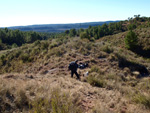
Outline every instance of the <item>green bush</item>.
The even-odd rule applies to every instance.
[[[136,25],[134,24],[129,24],[128,29],[129,30],[131,30],[136,29]]]
[[[41,44],[41,48],[42,50],[47,49],[48,49],[49,45],[49,43],[48,42],[44,42],[42,43]]]
[[[137,47],[138,39],[137,35],[136,35],[131,29],[126,36],[125,39],[125,45],[127,49],[131,49],[131,50]]]
[[[92,66],[90,72],[91,74],[91,72],[95,72],[99,73],[100,71],[99,67],[97,66]]]
[[[80,46],[79,51],[78,49],[79,53],[80,53],[84,55],[89,55],[90,54],[89,50],[87,50],[84,46]]]
[[[53,42],[49,45],[49,49],[51,49],[58,46],[58,43],[57,42]]]
[[[99,87],[103,87],[102,88],[106,86],[106,82],[102,79],[100,79],[97,77],[89,75],[87,79],[87,81],[90,85]]]
[[[37,113],[46,113],[50,112],[51,108],[49,103],[47,99],[41,98],[39,98],[37,99],[32,102],[31,101],[30,108],[30,112]]]
[[[33,50],[32,48],[31,55],[33,56],[38,55],[40,52],[40,48],[34,48]]]
[[[18,58],[22,52],[19,50],[15,52],[14,53],[14,57]]]
[[[12,43],[12,48],[17,48],[18,46],[15,42],[13,45]]]
[[[95,66],[92,66],[90,71],[88,72],[90,73],[95,72],[101,75],[105,74],[104,73],[104,72],[100,70],[100,69],[97,65],[93,65]]]
[[[89,35],[85,32],[81,32],[80,35],[81,39],[87,38],[85,39],[90,39]]]
[[[102,47],[101,50],[107,53],[112,53],[114,51],[113,48],[108,45],[106,45]]]
[[[40,40],[38,40],[34,42],[34,46],[37,46],[41,44]]]
[[[49,56],[54,55],[58,57],[61,57],[65,52],[64,48],[57,47],[52,49],[51,48],[49,55],[51,55]]]
[[[20,58],[24,63],[29,61],[29,54],[25,53],[23,55],[23,52],[20,56]]]
[[[0,66],[1,66],[5,65],[6,61],[6,56],[5,55],[1,55],[0,58]]]

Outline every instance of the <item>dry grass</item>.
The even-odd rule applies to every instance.
[[[119,84],[120,79],[113,75],[104,76],[106,79],[107,77],[106,81],[107,83],[106,88],[103,88],[93,87],[87,83],[78,81],[67,76],[61,75],[58,76],[49,74],[43,75],[45,76],[38,74],[33,76],[33,78],[30,78],[30,75],[18,74],[7,74],[9,75],[4,75],[0,77],[1,82],[0,86],[1,90],[0,96],[3,100],[0,105],[3,111],[7,111],[11,112],[12,111],[19,112],[23,111],[24,112],[30,111],[31,112],[65,112],[72,112],[77,113],[81,112],[96,113],[100,112],[105,113],[110,112],[120,112],[125,109],[125,112],[131,111],[132,112],[136,109],[147,111],[146,109],[142,108],[139,109],[137,105],[133,108],[128,109],[128,107],[131,103],[130,102],[124,95],[128,95],[124,93],[122,93],[127,91],[130,92],[128,86],[128,88]],[[112,86],[113,89],[109,89],[110,82],[111,83],[113,83]],[[133,106],[136,103],[132,103]],[[113,82],[111,81],[116,80]]]
[[[49,83],[53,82],[52,81],[47,79],[42,80],[42,79],[27,80],[22,80],[22,78],[15,78],[16,77],[20,76],[24,77],[24,79],[26,78],[25,75],[15,75],[15,76],[13,79],[11,75],[8,75],[8,76],[0,78],[1,82],[0,87],[0,92],[1,102],[0,107],[2,108],[0,112],[4,112],[8,111],[9,112],[16,111],[23,112],[21,111],[27,112],[27,111],[40,113],[43,112],[51,112],[55,113],[60,112],[64,113],[69,112],[77,113],[81,112],[81,108],[77,106],[78,101],[76,97],[74,97],[72,98],[70,93],[69,90],[63,91],[62,88],[64,87],[60,87],[57,85],[56,84],[51,86]]]
[[[0,80],[0,112],[40,112],[51,112],[55,113],[60,112],[64,113],[68,112],[80,113],[78,112],[97,113],[137,113],[135,112],[144,113],[142,112],[149,113],[149,93],[150,95],[149,77],[141,78],[136,78],[136,76],[131,74],[133,71],[128,63],[138,64],[144,66],[148,69],[150,66],[150,60],[145,58],[141,57],[135,53],[124,48],[124,39],[126,32],[111,36],[108,36],[94,42],[91,42],[87,40],[83,40],[78,37],[67,39],[69,38],[58,38],[46,41],[38,41],[33,44],[25,45],[22,47],[8,51],[1,52],[0,59],[0,71],[1,75]],[[75,79],[70,78],[70,72],[67,71],[68,63],[77,59],[81,62],[85,62],[89,64],[89,67],[83,70],[80,70],[80,75],[83,75],[87,70],[90,74],[86,77],[81,76],[81,81],[78,81]],[[138,29],[139,35],[142,41],[145,32],[148,35],[144,36],[147,38],[149,37],[147,29]],[[120,67],[118,63],[122,63],[126,66]],[[17,72],[11,74],[10,72]],[[2,74],[4,73],[9,73],[7,74]]]

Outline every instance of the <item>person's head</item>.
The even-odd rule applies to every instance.
[[[78,63],[78,60],[75,60],[75,63]]]

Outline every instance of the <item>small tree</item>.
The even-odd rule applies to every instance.
[[[137,48],[138,38],[137,36],[131,29],[126,36],[125,39],[125,44],[126,48],[131,50],[135,48],[136,46]]]
[[[76,29],[70,29],[70,33],[69,31],[70,35],[70,37],[72,37],[76,36],[77,32],[76,33]]]
[[[69,34],[69,30],[66,30],[65,33],[67,36]]]
[[[17,48],[18,46],[15,42],[13,45],[12,43],[12,48]]]
[[[128,30],[131,30],[136,29],[136,25],[134,24],[129,24],[128,26]]]
[[[80,33],[81,40],[82,39],[87,38],[85,39],[90,39],[90,38],[86,32],[84,32]]]

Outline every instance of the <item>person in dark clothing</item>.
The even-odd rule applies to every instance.
[[[81,80],[80,79],[79,74],[77,72],[77,68],[79,67],[77,63],[79,61],[77,60],[75,61],[74,61],[70,63],[68,68],[69,68],[70,71],[71,69],[71,77],[73,78],[74,73],[77,77],[77,79]]]

